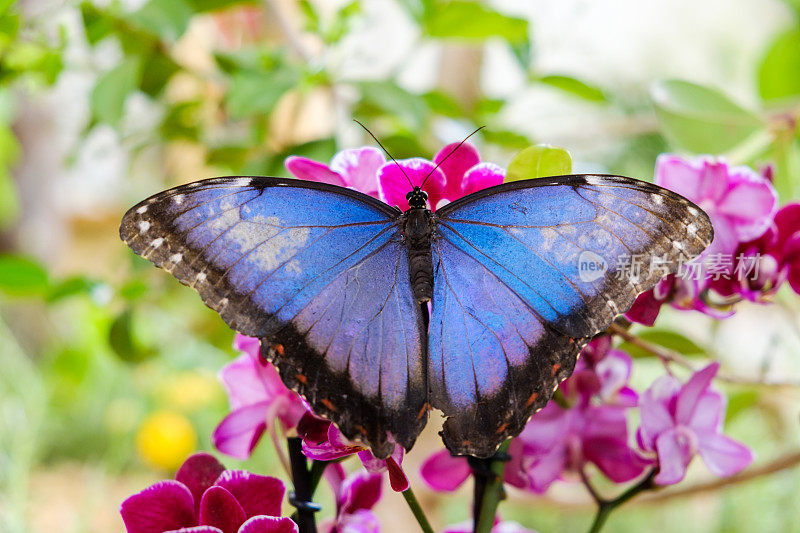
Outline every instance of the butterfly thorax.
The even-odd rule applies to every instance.
[[[431,251],[431,238],[433,231],[433,223],[430,210],[426,206],[427,195],[418,186],[406,195],[411,208],[403,214],[403,234],[408,252],[409,264],[409,274],[414,297],[420,303],[431,301],[433,286],[433,269]]]

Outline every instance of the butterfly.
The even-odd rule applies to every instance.
[[[197,291],[232,329],[261,340],[261,355],[276,366],[284,383],[304,397],[316,412],[334,421],[346,437],[363,443],[380,459],[392,454],[396,441],[408,451],[426,424],[430,409],[440,409],[446,417],[441,434],[452,454],[490,457],[503,440],[520,433],[529,417],[548,402],[560,382],[570,375],[583,346],[629,308],[638,294],[654,286],[665,274],[676,271],[681,259],[697,256],[714,238],[710,219],[699,207],[667,189],[626,177],[607,175],[570,175],[509,182],[475,192],[433,211],[426,208],[426,193],[417,186],[408,193],[410,208],[404,212],[358,191],[322,183],[275,177],[230,177],[207,179],[161,192],[132,207],[121,221],[120,236],[135,251]],[[668,270],[647,268],[650,257],[658,257]],[[643,266],[637,274],[623,268],[638,258]]]

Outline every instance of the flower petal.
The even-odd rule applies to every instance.
[[[480,159],[478,151],[469,142],[460,143],[456,142],[445,146],[434,156],[434,163],[438,164],[445,177],[445,188],[442,197],[452,200],[459,198],[465,194],[463,181],[468,170],[480,163]]]
[[[193,527],[183,527],[179,529],[174,529],[171,531],[167,531],[164,533],[223,533],[223,531],[217,527],[211,526],[195,526]]]
[[[304,157],[296,156],[289,156],[285,161],[285,166],[289,172],[298,178],[306,180],[343,186],[347,185],[340,174],[330,169],[327,165]]]
[[[701,165],[695,164],[686,160],[679,156],[671,154],[660,154],[656,161],[654,182],[658,185],[673,191],[697,203],[703,199],[701,195],[702,190],[700,177],[702,173]]]
[[[192,494],[188,488],[180,482],[172,480],[165,480],[152,485],[144,490],[127,498],[121,505],[120,510],[126,529],[128,533],[161,533],[165,531],[194,526],[197,522],[194,500]]]
[[[272,396],[266,386],[266,376],[262,375],[259,363],[250,355],[245,353],[223,367],[219,374],[219,378],[228,393],[231,411],[245,406],[270,400]]]
[[[755,239],[765,232],[771,223],[777,208],[778,200],[776,191],[772,185],[758,173],[746,167],[738,167],[730,170],[729,183],[729,188],[725,195],[721,198],[716,208],[718,213],[722,214],[736,221],[736,233],[739,241],[744,242]]]
[[[229,456],[243,460],[248,458],[257,444],[267,427],[266,420],[270,410],[270,402],[265,401],[237,409],[224,418],[215,430],[212,436],[212,442],[219,451]]]
[[[640,401],[641,426],[639,436],[644,449],[652,452],[655,448],[655,440],[659,434],[673,427],[675,423],[669,406],[681,388],[681,384],[673,376],[662,376],[656,380],[644,394]]]
[[[361,471],[348,477],[343,484],[339,500],[340,513],[351,514],[359,510],[370,510],[380,500],[383,482],[383,476],[379,473],[372,473]]]
[[[693,456],[691,452],[691,446],[685,440],[685,434],[675,429],[671,429],[662,433],[656,440],[655,447],[658,455],[659,467],[659,472],[655,478],[655,482],[660,485],[668,485],[680,482],[685,476],[687,467]]]
[[[726,477],[737,473],[749,465],[754,459],[752,451],[742,444],[724,435],[714,432],[698,432],[699,452],[701,457],[711,472],[720,477]]]
[[[215,484],[228,490],[238,500],[248,517],[259,515],[280,516],[281,508],[285,490],[284,483],[279,479],[268,476],[264,476],[241,470],[226,470],[219,478]]]
[[[380,525],[378,519],[372,512],[365,510],[359,510],[351,514],[346,514],[341,517],[336,524],[336,528],[331,531],[346,533],[379,533],[380,529]]]
[[[435,169],[432,162],[420,158],[413,158],[384,164],[378,171],[379,191],[379,197],[388,204],[399,207],[403,211],[407,211],[409,206],[405,195],[415,187],[425,182],[423,189],[428,195],[428,206],[435,206],[443,197],[442,193],[445,185],[445,177],[441,169]]]
[[[544,493],[554,481],[560,477],[567,465],[567,451],[565,446],[559,445],[550,450],[546,453],[538,457],[529,465],[525,467],[530,483],[530,489],[538,493]]]
[[[423,480],[433,489],[439,491],[454,491],[466,481],[470,475],[470,468],[465,457],[453,457],[448,450],[444,449],[426,459],[422,465],[420,470],[420,474]]]
[[[241,527],[238,533],[298,533],[298,527],[296,523],[289,518],[285,517],[258,516],[248,519]]]
[[[461,189],[458,196],[454,197],[446,196],[449,192],[449,186],[445,191],[445,197],[451,200],[493,186],[503,183],[506,174],[505,169],[493,163],[487,162],[483,162],[471,167],[466,173],[461,183]]]
[[[363,147],[359,148],[340,151],[332,159],[330,168],[341,176],[347,185],[361,192],[377,197],[378,188],[377,171],[386,161],[382,152],[374,147]]]
[[[408,479],[401,467],[393,456],[391,456],[386,459],[387,468],[389,476],[390,485],[395,492],[403,492],[409,488],[410,484]]]
[[[689,424],[698,405],[700,398],[708,389],[719,368],[719,362],[712,362],[700,371],[696,372],[682,388],[677,397],[675,412],[675,420],[680,424]]]
[[[190,456],[181,466],[175,475],[175,479],[187,487],[193,495],[196,511],[198,510],[201,499],[206,489],[213,485],[225,468],[216,458],[207,453],[201,452]]]
[[[627,441],[621,436],[617,438],[610,437],[588,438],[583,440],[583,453],[586,459],[594,464],[612,481],[616,483],[622,483],[638,477],[649,463],[643,459],[627,445]]]
[[[222,487],[218,486],[212,486],[204,493],[200,504],[199,515],[199,520],[201,525],[208,525],[216,527],[223,531],[223,533],[237,533],[240,526],[244,523],[247,518],[245,511],[235,497],[229,491]]]

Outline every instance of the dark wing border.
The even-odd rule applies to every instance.
[[[480,190],[460,198],[438,209],[435,213],[437,217],[446,218],[448,213],[464,205],[484,197],[512,190],[549,186],[593,186],[585,178],[600,178],[619,185],[631,186],[643,191],[678,198],[695,208],[702,211],[697,205],[679,194],[649,182],[633,178],[611,174],[590,174],[586,173],[546,177],[513,181]]]

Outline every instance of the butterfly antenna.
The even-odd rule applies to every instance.
[[[480,126],[465,138],[455,147],[439,162],[435,166],[428,174],[425,178],[420,186],[420,189],[428,179],[439,167],[444,162],[452,155],[471,137],[476,133],[487,126]]]
[[[353,119],[356,123],[362,127],[377,143],[383,150],[387,155],[397,166],[401,171],[406,178],[410,186],[414,187],[413,183],[405,172],[402,166],[398,162],[388,151],[371,131],[362,123],[358,119]]]

